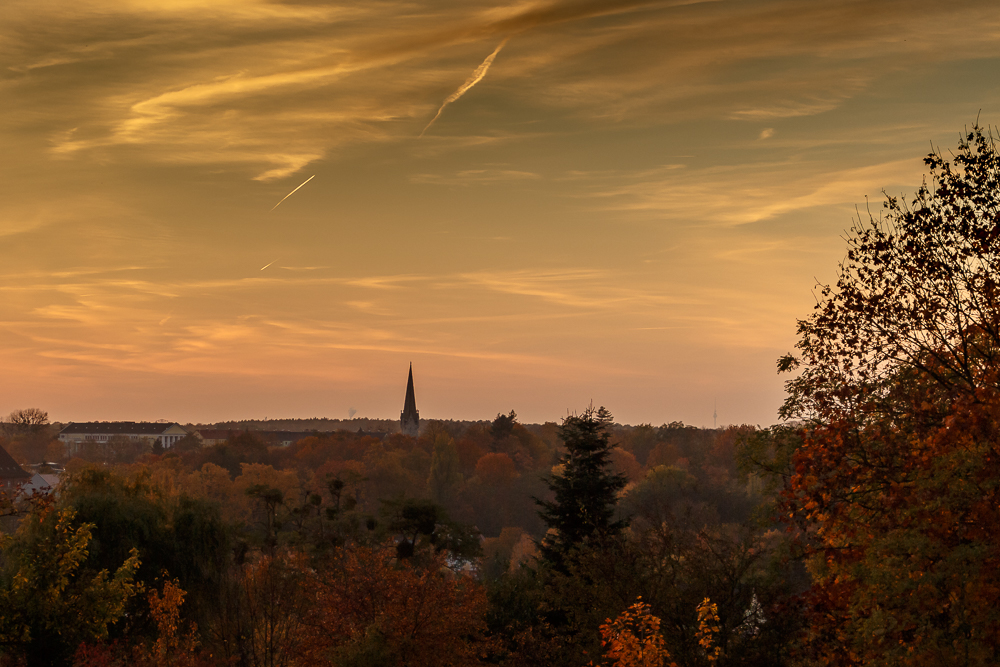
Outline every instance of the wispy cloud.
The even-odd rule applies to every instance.
[[[483,79],[488,71],[497,55],[510,38],[505,38],[485,60],[480,64],[469,78],[453,93],[446,98],[439,108],[435,115],[424,128],[420,134],[421,138],[440,116],[446,107],[460,98],[469,90]]]
[[[883,188],[901,184],[914,188],[919,184],[924,168],[919,158],[849,168],[820,163],[806,165],[799,161],[761,163],[736,167],[712,167],[700,169],[667,170],[658,176],[651,174],[642,177],[626,176],[606,180],[604,187],[594,187],[584,196],[589,199],[605,200],[604,207],[613,210],[652,214],[699,225],[739,225],[762,221],[781,214],[829,205],[854,205],[869,197],[880,197]]]
[[[543,179],[540,174],[533,172],[511,169],[482,168],[484,169],[473,169],[461,170],[452,174],[417,174],[410,176],[410,181],[414,183],[442,185],[459,185],[482,184],[505,182],[518,182],[538,180]]]
[[[810,101],[790,101],[785,103],[756,108],[734,110],[730,115],[732,119],[753,121],[790,118],[815,115],[835,109],[843,102],[843,98],[837,99]]]
[[[54,121],[48,132],[54,156],[110,158],[118,147],[143,146],[143,159],[173,163],[231,165],[264,181],[287,177],[345,145],[412,138],[412,122],[426,115],[429,93],[489,39],[517,37],[519,48],[508,56],[499,83],[515,109],[634,123],[709,116],[755,121],[798,117],[834,110],[878,81],[864,60],[877,57],[881,71],[893,71],[908,61],[990,53],[997,23],[973,3],[961,10],[908,12],[902,22],[895,2],[859,10],[857,3],[767,2],[740,6],[655,0],[524,2],[498,8],[475,6],[443,14],[440,8],[410,4],[402,21],[399,4],[320,6],[237,0],[207,6],[194,3],[85,2],[57,17],[39,14],[32,3],[12,1],[5,27],[0,27],[1,50],[13,76],[0,85],[19,88],[5,96],[33,109],[51,108]],[[497,54],[496,49],[432,116],[481,81]],[[61,82],[61,94],[34,100],[32,91],[48,79]],[[971,36],[964,28],[972,19],[981,29]],[[884,40],[890,22],[896,39]]]

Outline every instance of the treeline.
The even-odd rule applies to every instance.
[[[597,436],[607,457],[591,472],[621,480],[610,494],[590,494],[607,508],[609,524],[569,545],[557,566],[540,550],[554,524],[539,513],[541,503],[557,502],[552,482],[567,475],[566,429],[584,417],[572,417],[565,424],[521,425],[513,411],[490,422],[429,422],[418,439],[395,433],[382,438],[348,431],[319,432],[287,447],[270,447],[251,431],[236,432],[223,444],[200,448],[193,438],[162,454],[140,453],[129,463],[98,447],[69,462],[58,493],[7,508],[28,515],[3,545],[4,596],[9,605],[0,629],[0,649],[12,664],[110,664],[149,658],[158,651],[199,664],[427,664],[580,665],[601,654],[600,625],[642,598],[652,606],[675,653],[694,665],[706,660],[697,636],[699,604],[708,597],[717,605],[720,622],[715,645],[726,650],[725,664],[762,664],[781,656],[793,616],[784,611],[802,575],[780,558],[780,535],[764,526],[756,513],[767,500],[759,480],[736,466],[735,447],[746,428],[708,430],[679,425],[626,427],[601,417]],[[42,546],[56,551],[40,568],[35,561]],[[63,628],[83,612],[89,623]]]

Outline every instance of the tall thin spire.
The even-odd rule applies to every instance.
[[[415,437],[418,433],[419,427],[419,413],[416,407],[414,387],[413,383],[412,364],[411,361],[410,366],[403,411],[401,413],[400,423],[402,433]]]

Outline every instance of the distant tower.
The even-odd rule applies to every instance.
[[[404,405],[400,420],[401,430],[403,434],[415,437],[418,435],[419,423],[419,413],[416,407],[411,362],[410,366]]]
[[[713,428],[717,428],[717,402],[716,400],[716,404],[713,410]]]

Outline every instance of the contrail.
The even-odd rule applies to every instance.
[[[445,99],[435,116],[431,120],[420,134],[421,138],[433,124],[449,104],[457,100],[476,84],[483,79],[494,60],[497,55],[509,39],[509,37],[504,39],[473,73],[455,92]]]
[[[263,267],[259,270],[262,271],[264,270],[276,262],[278,260],[274,260]]]
[[[275,205],[271,210],[272,212],[279,205],[316,176],[314,175],[309,177],[306,181],[293,190]]]

